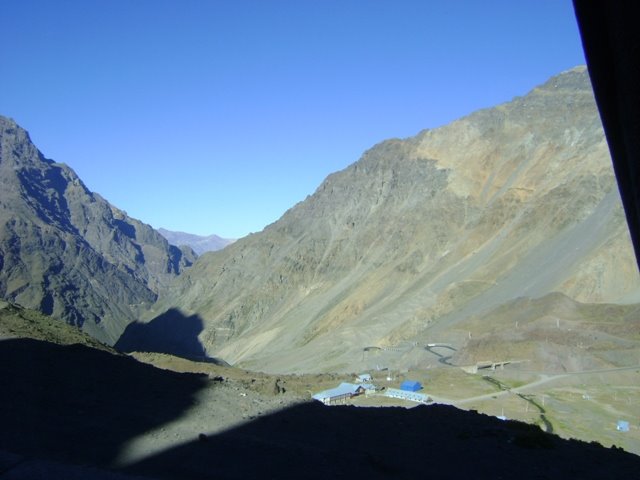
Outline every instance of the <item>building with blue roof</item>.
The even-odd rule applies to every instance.
[[[312,398],[321,402],[326,405],[337,403],[344,402],[354,396],[362,394],[365,390],[362,385],[357,385],[350,383],[343,382],[338,387],[320,392],[312,396]]]
[[[423,388],[420,382],[412,380],[406,380],[402,382],[400,386],[400,390],[415,392],[420,390]]]

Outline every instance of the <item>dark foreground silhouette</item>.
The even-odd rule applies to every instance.
[[[596,444],[565,440],[543,432],[536,427],[438,405],[410,409],[390,408],[326,407],[317,403],[304,403],[257,419],[217,435],[194,435],[194,440],[119,469],[120,473],[159,478],[186,479],[217,478],[427,478],[581,478],[636,478],[640,467],[640,457],[615,449],[608,449]],[[13,454],[85,467],[80,478],[101,478],[85,466],[109,469],[129,439],[183,415],[201,388],[216,388],[216,382],[199,375],[173,373],[139,363],[133,359],[77,345],[65,347],[32,340],[7,340],[0,343],[0,478],[11,478],[11,469],[2,470],[2,455]]]
[[[122,444],[129,439],[178,417],[192,404],[195,395],[207,382],[206,375],[182,374],[161,370],[126,357],[79,345],[63,346],[30,339],[0,341],[0,449],[22,454],[84,464],[107,465],[119,454]]]
[[[412,409],[390,408],[326,407],[316,402],[299,405],[259,419],[211,438],[197,440],[165,452],[130,467],[128,471],[139,474],[188,479],[212,478],[357,478],[522,479],[567,478],[594,479],[636,477],[640,467],[640,458],[621,451],[606,449],[599,445],[567,440],[542,432],[539,428],[521,423],[505,421],[447,406],[423,406]]]

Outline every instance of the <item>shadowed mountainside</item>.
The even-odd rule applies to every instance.
[[[125,462],[136,438],[145,434],[152,440],[163,433],[163,425],[186,418],[205,389],[214,397],[226,394],[225,400],[213,401],[208,410],[215,420],[219,408],[231,408],[239,392],[203,375],[180,374],[142,364],[128,357],[98,351],[79,345],[61,346],[33,340],[17,339],[0,341],[0,381],[10,395],[0,395],[0,453],[9,451],[12,458],[19,456],[105,469],[157,478],[188,479],[221,478],[352,478],[359,475],[369,478],[412,478],[433,475],[445,478],[632,478],[640,466],[640,459],[632,454],[544,433],[537,427],[438,405],[410,409],[386,408],[326,407],[317,403],[302,403],[273,412],[218,433],[202,432],[198,422],[186,433],[187,441],[174,439],[169,448],[141,459]],[[9,479],[13,467],[7,464]],[[58,467],[64,479],[64,466]]]
[[[66,321],[81,328],[103,342],[113,344],[127,325],[152,303],[168,282],[193,262],[195,255],[190,249],[179,249],[171,245],[155,230],[114,207],[97,194],[90,192],[71,168],[45,158],[32,143],[27,132],[6,117],[0,117],[0,297]]]
[[[148,316],[149,320],[170,308],[201,316],[205,325],[199,338],[209,354],[246,367],[274,371],[340,371],[373,367],[362,362],[363,346],[389,347],[405,341],[459,341],[460,323],[520,297],[538,298],[557,291],[583,303],[639,301],[640,282],[607,148],[585,67],[578,67],[553,78],[524,96],[490,109],[481,110],[441,128],[426,131],[405,140],[389,140],[376,145],[345,170],[330,175],[314,193],[260,233],[239,240],[222,251],[204,256],[161,297]]]
[[[203,321],[196,315],[186,317],[177,310],[170,309],[162,315],[147,323],[135,322],[129,324],[114,346],[118,351],[127,352],[137,351],[146,352],[168,353],[190,359],[215,361],[206,357],[206,353],[198,338],[203,328]]]
[[[79,345],[62,346],[30,339],[10,339],[0,341],[0,377],[3,393],[0,397],[0,449],[29,456],[41,457],[65,462],[107,466],[116,458],[127,440],[178,417],[193,403],[196,394],[207,382],[206,376],[191,374],[181,374],[157,369],[127,357]]]
[[[445,479],[476,478],[488,479],[503,478],[566,478],[597,479],[621,475],[634,475],[640,463],[640,459],[632,454],[574,440],[564,440],[541,431],[538,427],[499,419],[446,406],[422,406],[411,409],[395,407],[382,408],[332,407],[328,408],[317,403],[304,403],[258,419],[202,441],[194,441],[154,456],[126,469],[132,473],[171,478],[197,479],[208,478],[422,478],[432,476]]]

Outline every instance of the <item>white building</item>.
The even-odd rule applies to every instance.
[[[416,402],[421,403],[428,403],[431,401],[430,397],[426,394],[403,390],[392,388],[388,388],[385,392],[385,396],[393,398],[397,398]]]
[[[320,392],[312,396],[312,398],[321,402],[326,405],[338,403],[344,403],[352,397],[364,393],[365,389],[362,385],[357,385],[349,383],[343,382],[338,387]]]

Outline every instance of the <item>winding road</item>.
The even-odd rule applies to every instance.
[[[493,399],[511,394],[526,393],[527,390],[533,389],[542,385],[559,379],[573,376],[593,374],[602,374],[611,373],[629,370],[636,370],[640,369],[640,364],[635,366],[621,367],[605,369],[591,370],[576,372],[568,372],[560,374],[551,375],[542,373],[538,373],[541,377],[537,380],[521,386],[500,391],[461,399],[452,399],[430,395],[434,402],[458,406],[484,400]]]

